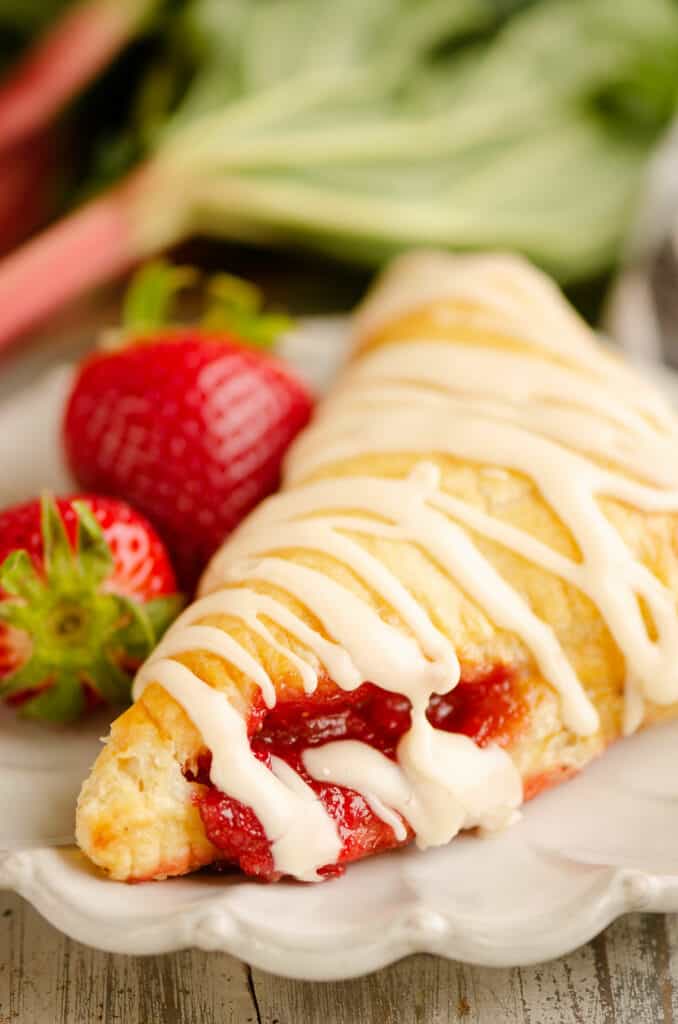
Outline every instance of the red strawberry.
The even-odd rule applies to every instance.
[[[104,701],[121,705],[129,701],[133,672],[149,653],[184,602],[176,592],[175,577],[166,552],[152,526],[123,502],[87,495],[60,499],[45,498],[9,508],[0,514],[0,695],[26,715],[56,722],[74,721],[87,707]]]
[[[149,517],[169,546],[182,584],[190,588],[221,541],[261,499],[277,488],[284,451],[310,417],[313,402],[306,388],[284,365],[265,354],[244,346],[232,333],[216,328],[150,328],[154,317],[139,316],[138,284],[132,301],[126,303],[146,332],[118,350],[96,354],[82,365],[69,401],[64,422],[65,445],[71,469],[82,487],[124,498]],[[253,311],[239,309],[237,317],[230,320],[242,333],[262,324]],[[149,267],[149,281],[157,287],[159,268]],[[150,300],[165,309],[154,292]]]

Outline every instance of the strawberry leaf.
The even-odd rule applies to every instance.
[[[101,583],[111,575],[114,565],[112,555],[101,526],[86,503],[78,501],[72,504],[78,516],[78,526],[76,546],[78,564],[82,574],[87,577],[87,582],[95,586]]]
[[[50,668],[38,658],[33,656],[22,666],[0,681],[0,694],[5,697],[44,688],[46,682],[50,677]]]
[[[62,585],[67,581],[74,581],[76,570],[76,561],[74,552],[67,535],[63,520],[54,499],[48,495],[43,495],[41,502],[41,526],[43,541],[43,556],[47,581],[50,587]]]
[[[12,627],[29,632],[33,623],[33,614],[31,610],[30,604],[23,600],[18,600],[11,599],[0,602],[0,622]]]
[[[130,690],[130,675],[110,658],[102,654],[94,663],[92,667],[91,685],[99,692],[106,701],[114,705],[123,705],[129,700]]]
[[[181,611],[185,604],[185,598],[180,594],[174,594],[153,599],[143,605],[143,612],[148,618],[154,633],[155,643],[159,641],[169,626]]]
[[[294,321],[284,313],[265,312],[262,310],[263,298],[261,291],[252,283],[232,275],[224,273],[212,276],[208,284],[209,302],[201,324],[209,331],[222,331],[227,332],[256,347],[270,349],[282,333],[291,329]]]
[[[80,680],[69,676],[59,676],[52,684],[21,705],[20,712],[22,716],[58,723],[68,723],[77,720],[83,713],[85,706],[85,695]]]
[[[207,305],[199,327],[211,333],[227,333],[252,346],[265,349],[272,348],[279,336],[292,327],[293,321],[285,312],[263,312],[263,297],[259,288],[251,282],[227,273],[220,273],[209,278],[207,285]],[[153,339],[159,328],[166,327],[171,318],[173,301],[178,291],[194,284],[198,278],[198,271],[189,266],[174,266],[163,260],[156,260],[142,267],[132,279],[124,299],[121,329],[106,332],[102,341],[104,348],[116,349],[129,343],[140,344]]]
[[[183,604],[180,594],[158,598],[146,604],[103,588],[114,583],[114,559],[101,526],[85,501],[75,501],[72,506],[77,517],[75,542],[71,545],[59,508],[51,497],[45,496],[41,505],[45,576],[43,580],[26,551],[14,551],[0,567],[0,585],[10,597],[0,601],[0,621],[25,632],[30,639],[31,656],[18,670],[0,681],[0,695],[20,704],[22,714],[51,721],[74,721],[86,707],[85,686],[111,703],[123,704],[129,701],[134,670],[143,662]]]
[[[178,291],[194,284],[198,276],[197,270],[186,266],[174,266],[163,260],[156,260],[145,265],[135,274],[129,286],[124,299],[122,320],[124,328],[135,335],[154,331],[159,327],[166,325],[169,319],[174,299]]]
[[[25,550],[18,550],[9,554],[0,567],[0,588],[9,594],[23,598],[28,601],[36,597],[45,586],[36,569],[30,557]],[[4,606],[0,605],[0,615]]]
[[[112,625],[109,637],[102,642],[102,650],[113,658],[116,654],[122,659],[140,664],[150,653],[156,641],[156,636],[151,622],[143,606],[129,598],[118,596],[115,607],[117,612],[116,620]]]

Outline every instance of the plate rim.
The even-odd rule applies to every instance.
[[[372,973],[410,954],[427,953],[481,967],[512,968],[541,963],[566,955],[592,939],[617,918],[627,912],[678,912],[678,876],[657,875],[627,868],[600,866],[591,888],[592,899],[585,904],[583,913],[561,916],[557,927],[546,928],[503,945],[486,934],[464,931],[463,922],[414,900],[370,929],[354,926],[349,936],[332,934],[334,941],[319,946],[314,938],[292,944],[280,934],[254,926],[222,901],[208,907],[196,901],[174,915],[173,925],[168,927],[170,918],[160,915],[150,922],[130,928],[130,921],[123,918],[113,926],[76,906],[46,876],[39,859],[64,856],[64,849],[35,848],[0,855],[0,889],[7,888],[21,895],[51,924],[74,940],[105,952],[140,956],[164,954],[190,948],[226,953],[270,973],[295,980],[322,981],[348,980]],[[73,847],[65,848],[69,860],[75,851],[78,860],[85,858]],[[365,933],[359,942],[356,932]]]

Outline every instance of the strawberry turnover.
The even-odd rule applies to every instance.
[[[659,395],[608,354],[544,276],[517,257],[416,252],[397,260],[353,319],[354,355],[340,382],[286,458],[284,485],[246,520],[209,563],[196,600],[175,622],[134,680],[135,704],[116,721],[79,798],[76,834],[81,849],[112,878],[130,881],[168,877],[211,865],[236,864],[250,876],[313,882],[342,871],[349,862],[413,840],[420,849],[441,847],[466,830],[495,831],[513,823],[524,800],[581,770],[621,736],[678,714],[678,470],[675,463],[678,421]]]

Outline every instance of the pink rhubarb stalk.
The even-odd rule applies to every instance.
[[[0,261],[0,352],[16,337],[85,291],[126,271],[142,256],[133,229],[135,196],[140,174],[121,186],[92,201],[25,244]]]
[[[78,91],[97,75],[124,46],[149,8],[149,0],[88,0],[68,10],[31,48],[0,86],[0,153],[33,135],[50,121]]]
[[[185,235],[187,227],[185,194],[188,183],[167,176],[166,169],[151,161],[137,169],[120,184],[41,232],[0,260],[0,354],[17,337],[89,290],[122,275],[138,262],[176,243]]]

